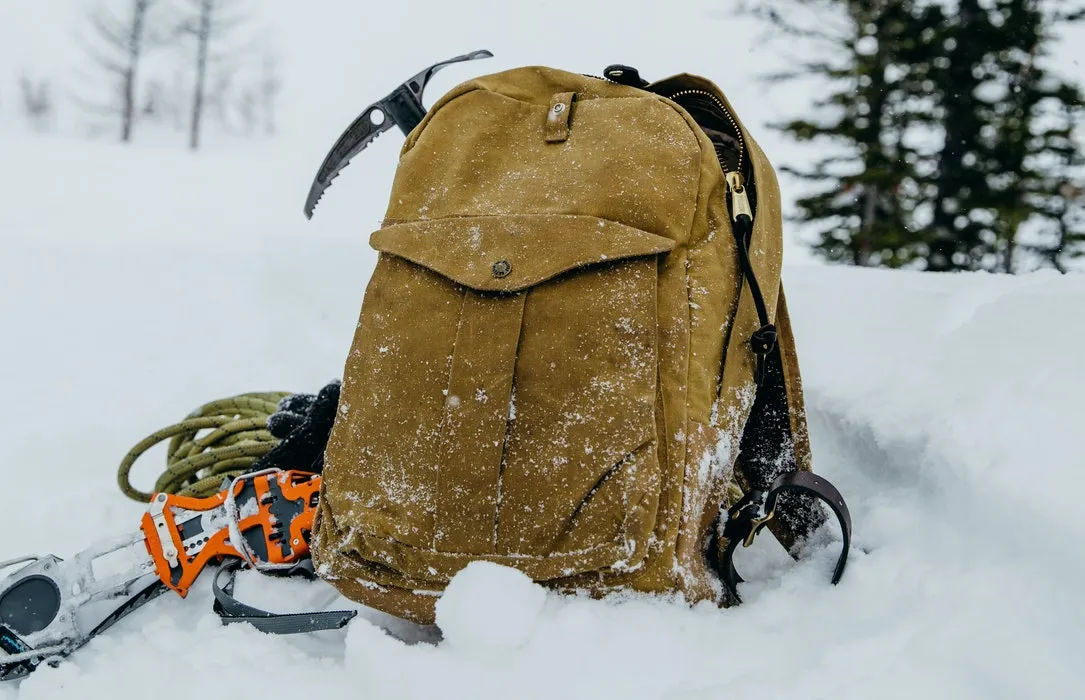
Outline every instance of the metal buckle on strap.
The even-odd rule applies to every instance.
[[[775,507],[763,517],[753,519],[750,525],[750,529],[743,542],[743,546],[747,548],[751,546],[757,534],[761,528],[774,518],[775,514]]]
[[[743,580],[735,568],[732,558],[740,540],[746,548],[751,545],[758,531],[775,518],[778,494],[788,490],[813,497],[826,504],[839,521],[842,535],[842,548],[831,578],[831,583],[836,584],[844,573],[850,548],[852,524],[850,514],[843,498],[834,486],[824,478],[805,471],[795,471],[782,474],[776,478],[766,491],[752,490],[727,511],[727,519],[717,534],[727,539],[726,547],[718,553],[718,560],[712,561],[731,599],[737,603],[742,601],[736,588]]]
[[[179,565],[178,557],[179,553],[170,534],[170,526],[165,515],[165,509],[168,496],[164,493],[160,493],[154,499],[148,509],[157,532],[159,545],[162,555],[167,562],[171,570],[176,569]]]

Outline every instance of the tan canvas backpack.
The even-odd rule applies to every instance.
[[[379,253],[346,364],[336,420],[327,449],[313,556],[318,572],[352,600],[423,623],[433,622],[435,602],[452,576],[474,559],[515,567],[554,590],[604,593],[621,590],[680,594],[687,600],[734,601],[739,580],[729,555],[766,524],[790,550],[825,519],[818,497],[840,517],[845,546],[833,582],[843,573],[850,527],[843,501],[826,481],[813,476],[797,359],[781,282],[782,231],[780,194],[773,168],[715,84],[686,74],[648,85],[631,69],[615,65],[603,79],[539,67],[516,69],[468,81],[441,98],[410,133],[402,151],[385,219],[369,241]]]

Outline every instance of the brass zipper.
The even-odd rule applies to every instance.
[[[737,122],[725,105],[713,94],[707,91],[695,89],[686,89],[667,96],[671,100],[688,95],[697,95],[709,98],[712,102],[716,104],[731,124],[738,139],[740,145],[738,167],[738,172],[742,173],[743,160],[745,153],[746,147],[742,133]]]
[[[753,216],[742,172],[746,146],[742,132],[737,122],[729,110],[718,97],[707,91],[696,89],[686,89],[668,96],[670,100],[689,95],[696,95],[710,99],[731,124],[739,142],[739,150],[737,170],[733,172],[724,170],[726,184],[732,195],[732,217],[736,222],[741,215],[747,216],[752,221]],[[723,163],[721,158],[721,168],[723,168]]]

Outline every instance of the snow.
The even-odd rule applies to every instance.
[[[207,576],[183,599],[165,596],[134,614],[61,665],[0,688],[0,698],[107,698],[191,697],[193,684],[226,695],[272,684],[282,692],[389,697],[545,697],[708,698],[737,692],[762,697],[1081,697],[1085,612],[1077,595],[1085,573],[1079,503],[1085,479],[1078,439],[1085,375],[1079,368],[1085,334],[1074,320],[1085,302],[1085,278],[1042,273],[1015,278],[978,274],[941,276],[801,265],[784,269],[807,391],[817,469],[838,484],[852,506],[857,540],[842,584],[827,585],[836,544],[830,533],[796,564],[766,536],[740,557],[745,605],[726,611],[640,597],[602,601],[558,597],[497,566],[472,567],[454,582],[440,612],[447,639],[371,612],[342,631],[275,639],[245,627],[221,627],[212,614]],[[5,394],[0,410],[5,519],[19,525],[0,538],[0,560],[34,551],[69,556],[95,540],[130,531],[142,510],[115,490],[113,467],[135,441],[211,399],[251,390],[313,391],[340,373],[373,257],[360,222],[350,222],[342,236],[305,230],[284,166],[256,152],[208,158],[31,137],[0,138],[7,205],[0,209],[0,356]],[[349,606],[327,586],[244,575],[237,590],[244,599],[279,610]],[[136,469],[136,485],[148,487],[162,457],[150,454]],[[183,197],[168,197],[166,173],[184,182]]]
[[[461,653],[489,656],[522,648],[534,632],[546,601],[546,592],[526,575],[514,569],[487,562],[471,562],[458,573],[436,604],[436,623],[448,648]]]
[[[816,266],[793,240],[784,273],[807,394],[816,469],[835,482],[851,504],[856,539],[848,570],[838,587],[827,583],[838,543],[832,529],[795,563],[766,535],[738,554],[745,604],[728,610],[636,596],[604,600],[557,596],[498,566],[470,566],[454,581],[438,612],[445,636],[367,610],[343,631],[275,638],[241,625],[223,627],[211,611],[210,577],[204,576],[185,599],[165,595],[109,630],[56,669],[42,669],[23,682],[0,685],[0,700],[232,697],[270,691],[285,697],[622,698],[1079,698],[1085,696],[1085,609],[1082,604],[1085,468],[1079,438],[1082,421],[1085,277],[1040,273],[1014,278],[979,274],[933,275]],[[143,510],[115,488],[114,468],[132,444],[208,400],[254,390],[314,391],[341,373],[374,257],[366,238],[380,223],[401,137],[390,133],[377,140],[329,190],[311,223],[300,214],[309,181],[326,149],[363,105],[431,61],[485,45],[498,57],[438,75],[426,103],[469,75],[531,62],[591,72],[620,60],[654,76],[687,69],[708,74],[724,87],[777,161],[800,152],[763,127],[808,98],[803,90],[767,93],[723,64],[720,19],[705,2],[613,14],[605,3],[574,3],[477,4],[505,33],[465,21],[457,3],[393,3],[375,20],[362,3],[268,1],[289,70],[281,135],[275,140],[232,141],[198,156],[154,138],[129,149],[77,139],[74,130],[41,137],[0,118],[0,510],[9,526],[0,537],[0,559],[49,551],[66,558],[98,540],[131,531]],[[243,575],[236,591],[243,600],[279,611],[352,607],[327,585]],[[0,10],[0,68],[22,40],[46,57],[72,58],[44,19],[13,30],[12,18],[41,16],[41,3],[16,0]],[[748,73],[767,71],[775,54],[742,29],[726,45]],[[135,485],[148,489],[163,462],[160,450],[136,465]],[[574,47],[568,19],[595,37]]]

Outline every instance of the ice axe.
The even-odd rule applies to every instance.
[[[449,65],[494,56],[489,50],[478,50],[431,65],[397,87],[385,97],[365,108],[334,144],[322,163],[311,185],[304,209],[306,217],[311,219],[316,206],[326,189],[351,160],[379,135],[395,125],[406,135],[422,121],[426,112],[421,100],[425,87],[436,72]]]

